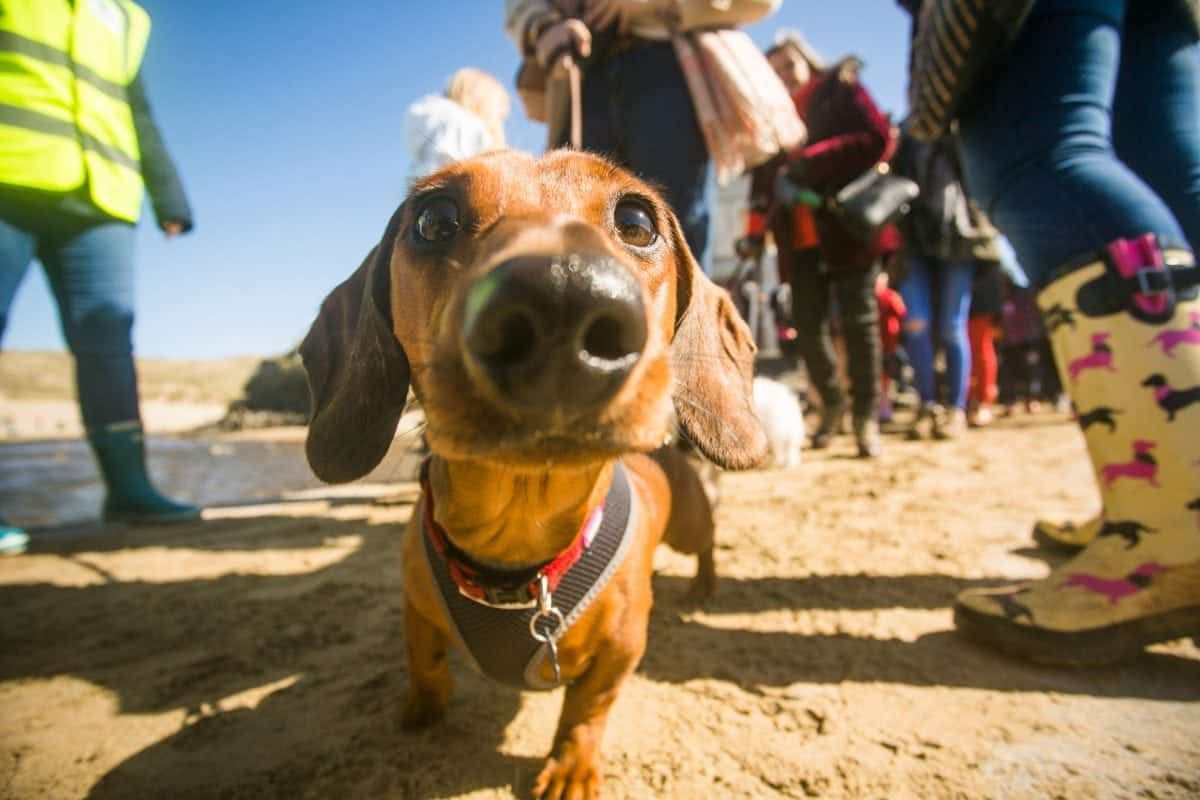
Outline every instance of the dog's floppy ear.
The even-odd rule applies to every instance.
[[[683,431],[702,453],[719,466],[731,469],[747,469],[760,464],[768,453],[768,442],[752,406],[752,382],[756,348],[749,329],[738,313],[727,292],[713,283],[702,271],[692,255],[677,221],[671,216],[670,223],[677,268],[677,291],[676,330],[672,346],[673,396],[676,414]]]
[[[380,244],[374,248],[354,274],[330,293],[299,349],[307,373],[311,399],[311,411],[306,447],[309,464],[318,478],[329,483],[342,483],[364,476],[382,460],[390,445],[407,398],[410,374],[409,362],[391,327],[390,300],[390,262],[398,213]]]

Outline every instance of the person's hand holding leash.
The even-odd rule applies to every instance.
[[[538,37],[535,48],[535,56],[539,64],[553,76],[560,77],[564,75],[577,58],[586,58],[591,54],[592,34],[588,27],[583,21],[576,19],[566,19],[547,27]]]

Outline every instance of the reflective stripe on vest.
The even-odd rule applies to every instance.
[[[143,194],[139,146],[126,91],[140,67],[150,29],[149,15],[129,0],[0,0],[0,183],[58,192],[70,191],[87,184],[91,199],[99,209],[117,218],[134,222],[140,214]]]

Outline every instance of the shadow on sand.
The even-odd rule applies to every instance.
[[[447,719],[427,731],[406,734],[398,728],[398,711],[405,684],[399,545],[408,500],[353,501],[311,516],[269,514],[156,529],[114,531],[103,537],[50,537],[48,549],[78,563],[99,552],[124,548],[198,550],[212,554],[342,547],[343,556],[296,574],[221,574],[217,577],[174,581],[121,580],[97,571],[100,581],[86,586],[35,584],[0,586],[0,600],[8,620],[0,631],[0,681],[73,676],[113,691],[122,714],[153,714],[183,708],[188,718],[175,733],[118,764],[92,788],[91,798],[176,798],[425,797],[506,786],[525,792],[542,763],[500,752],[505,730],[520,706],[521,696],[455,665],[456,688]],[[648,651],[639,671],[653,680],[677,683],[707,676],[745,687],[856,681],[1200,701],[1200,672],[1195,661],[1152,653],[1124,666],[1086,672],[1053,670],[1012,662],[996,670],[997,654],[971,646],[946,630],[909,641],[838,635],[802,636],[777,632],[716,628],[679,613],[686,580],[657,575]],[[836,576],[801,579],[724,579],[709,614],[788,609],[944,608],[958,589],[997,581],[964,581],[939,574],[892,577]],[[270,685],[279,687],[251,704],[230,704],[229,698]],[[547,718],[545,736],[548,743],[554,723]]]

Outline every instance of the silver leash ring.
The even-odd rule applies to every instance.
[[[538,642],[547,643],[556,642],[561,636],[565,627],[565,618],[558,608],[551,606],[548,611],[540,610],[531,617],[529,625],[531,637]],[[551,631],[544,633],[538,629],[538,622],[544,619],[548,620],[555,625]]]

